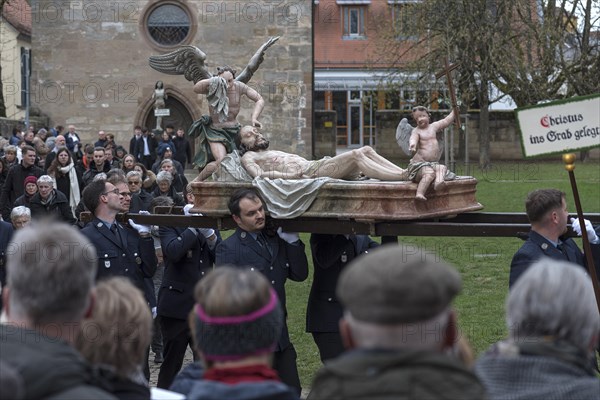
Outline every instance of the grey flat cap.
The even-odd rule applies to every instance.
[[[359,258],[347,267],[340,276],[337,288],[337,295],[343,305],[357,320],[380,324],[388,324],[409,323],[427,320],[437,315],[448,307],[461,288],[461,279],[458,271],[431,252],[423,252],[413,247],[400,244],[383,246],[373,251],[367,256]]]

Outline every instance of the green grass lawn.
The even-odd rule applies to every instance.
[[[465,335],[478,355],[493,343],[506,335],[504,320],[504,303],[508,288],[508,274],[511,258],[522,243],[521,239],[487,237],[483,238],[437,237],[401,237],[400,241],[407,244],[423,246],[427,251],[435,252],[454,265],[461,273],[463,280],[463,289],[455,303],[458,311],[461,334]],[[477,188],[477,199],[484,207],[484,212],[524,212],[524,199],[531,190],[542,188],[555,188],[565,191],[570,213],[576,214],[568,175],[561,160],[551,163],[543,162],[519,161],[521,162],[495,164],[489,171],[470,170],[469,174],[475,176],[479,181]],[[312,279],[312,262],[308,246],[309,234],[304,233],[300,236],[306,245],[311,271],[308,281],[300,283],[288,281],[287,288],[288,323],[291,337],[298,354],[298,365],[303,387],[310,387],[314,375],[321,365],[311,334],[305,333],[305,317],[307,300]],[[576,164],[575,173],[584,212],[600,213],[600,165],[595,160],[584,164]],[[456,169],[459,174],[466,174],[467,169],[460,165]]]

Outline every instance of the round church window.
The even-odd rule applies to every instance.
[[[153,41],[162,46],[174,46],[184,42],[190,33],[191,27],[191,18],[187,11],[183,8],[176,4],[169,3],[160,5],[153,9],[148,15],[146,21],[147,30]]]

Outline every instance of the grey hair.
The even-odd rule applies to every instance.
[[[14,145],[8,145],[3,148],[3,149],[5,153],[8,152],[12,152],[16,153],[17,151],[17,147]]]
[[[48,183],[52,185],[53,185],[54,181],[53,178],[48,175],[41,175],[37,180],[37,184],[44,183]]]
[[[348,322],[354,340],[360,348],[373,349],[388,349],[388,350],[409,348],[411,349],[438,350],[442,348],[444,343],[446,329],[448,325],[451,308],[447,308],[436,316],[425,321],[421,321],[413,323],[385,324],[379,324],[357,320],[352,315],[349,311],[345,311],[344,316],[344,320]]]
[[[141,180],[142,178],[142,173],[139,171],[131,170],[133,171],[129,171],[126,175],[126,178],[139,177]]]
[[[27,216],[31,219],[31,211],[28,207],[24,206],[15,206],[11,211],[10,215],[10,219],[17,218],[23,216]]]
[[[10,289],[9,297],[11,318],[27,321],[31,326],[80,321],[90,305],[90,294],[93,287],[97,268],[97,252],[88,239],[72,227],[61,223],[33,223],[16,232],[7,250],[7,285]]]
[[[107,178],[107,174],[103,172],[101,172],[94,176],[93,181],[106,180]]]
[[[588,352],[597,343],[592,343],[600,332],[600,316],[597,309],[591,280],[580,266],[566,262],[543,258],[529,267],[512,288],[506,303],[507,313],[507,323],[510,337],[516,341],[530,340],[534,337],[550,336],[566,341]]]
[[[170,164],[174,166],[173,160],[171,159],[164,159],[160,162],[159,167],[160,168],[162,168],[163,165],[167,164],[171,163]]]
[[[171,173],[166,171],[161,171],[157,174],[156,179],[157,182],[161,181],[165,181],[166,180],[170,182],[168,183],[172,183],[173,179],[173,177]]]

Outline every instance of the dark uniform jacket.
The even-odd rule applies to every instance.
[[[310,240],[314,269],[313,281],[308,301],[306,323],[306,332],[339,332],[338,324],[343,312],[342,307],[335,294],[338,278],[345,267],[359,255],[365,253],[371,248],[377,247],[378,243],[372,240],[367,235],[350,235],[348,239],[343,235],[312,234]]]
[[[120,241],[101,220],[95,218],[81,230],[95,247],[98,255],[98,263],[97,280],[113,276],[126,276],[144,293],[144,278],[152,278],[156,270],[157,260],[152,237],[141,238],[137,232],[119,225]]]
[[[162,251],[164,256],[165,268],[163,279],[158,296],[158,315],[165,316],[171,318],[186,320],[194,304],[193,290],[197,282],[213,269],[215,251],[210,249],[203,235],[186,228],[177,228],[161,226],[159,230]]]
[[[294,244],[290,244],[281,239],[277,235],[272,237],[267,236],[269,245],[272,251],[272,255],[256,241],[250,233],[239,228],[231,236],[219,244],[216,249],[216,265],[219,266],[228,264],[253,270],[257,270],[264,274],[271,283],[277,294],[286,316],[287,316],[286,304],[285,283],[287,279],[300,282],[305,280],[308,275],[308,264],[302,241]],[[287,323],[285,323],[277,347],[278,352],[290,345]]]
[[[549,241],[541,235],[534,231],[530,231],[529,237],[513,257],[510,268],[509,286],[511,287],[525,270],[531,265],[539,259],[543,257],[548,257],[555,260],[567,261],[585,267],[587,272],[585,257],[574,241],[570,238],[562,241],[563,243],[564,253],[558,249]],[[600,279],[600,244],[591,244],[592,254],[596,268],[596,272]]]

